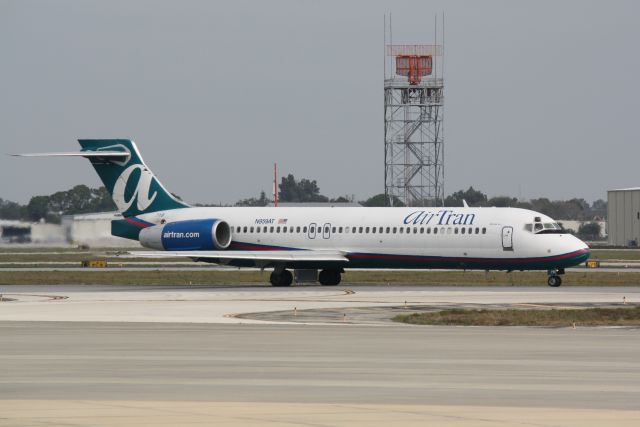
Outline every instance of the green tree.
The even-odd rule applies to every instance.
[[[329,201],[328,197],[320,194],[320,190],[317,184],[316,180],[309,180],[304,178],[297,182],[295,178],[291,173],[285,177],[282,177],[281,182],[279,185],[279,201],[284,202],[327,202]]]
[[[510,197],[506,196],[496,196],[498,197],[493,197],[487,201],[487,206],[498,207],[518,207],[519,202],[517,198]]]
[[[391,206],[389,198],[383,193],[372,196],[366,200],[359,203],[366,207],[387,207]],[[393,201],[392,205],[395,207],[405,207],[404,203],[396,196],[391,196],[392,201]]]
[[[265,191],[261,191],[260,196],[257,198],[253,197],[253,198],[242,199],[235,204],[236,206],[255,207],[267,206],[270,202],[270,199],[267,198]]]
[[[31,221],[39,221],[47,218],[49,211],[49,196],[33,196],[30,200],[26,208],[27,215],[27,219]]]
[[[608,205],[607,201],[601,199],[597,199],[599,200],[594,201],[591,206],[590,208],[592,217],[603,218],[607,218]]]
[[[18,203],[7,200],[0,199],[0,218],[4,219],[13,220],[18,220],[23,218],[25,214],[25,208]]]
[[[578,230],[578,236],[584,239],[589,240],[596,240],[600,238],[601,226],[596,222],[589,222],[581,225]]]
[[[487,196],[480,191],[476,190],[471,186],[466,191],[462,190],[456,192],[445,198],[445,206],[450,207],[456,207],[463,206],[463,200],[465,200],[469,206],[478,207],[487,205]]]

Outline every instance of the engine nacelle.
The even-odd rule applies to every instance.
[[[159,250],[175,251],[198,250],[218,250],[225,249],[231,244],[231,233],[230,228],[227,222],[217,219],[201,219],[197,220],[186,220],[160,225],[151,226],[140,231],[139,239],[140,244],[146,247]]]

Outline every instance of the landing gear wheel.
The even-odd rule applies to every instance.
[[[319,275],[318,280],[322,286],[335,286],[339,284],[341,280],[341,274],[339,270],[322,270]]]
[[[548,285],[552,287],[557,287],[561,286],[562,282],[562,280],[560,276],[554,275],[552,275],[548,277]]]
[[[287,270],[284,270],[280,273],[272,272],[270,276],[270,282],[273,286],[278,287],[286,287],[291,285],[293,281],[293,276],[291,272]]]

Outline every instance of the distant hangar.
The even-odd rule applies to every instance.
[[[608,228],[609,244],[617,246],[626,246],[637,247],[640,243],[640,187],[611,190],[608,191]]]

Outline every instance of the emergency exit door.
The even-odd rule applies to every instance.
[[[508,226],[502,228],[502,244],[503,250],[508,251],[513,251],[513,227],[509,226]]]

